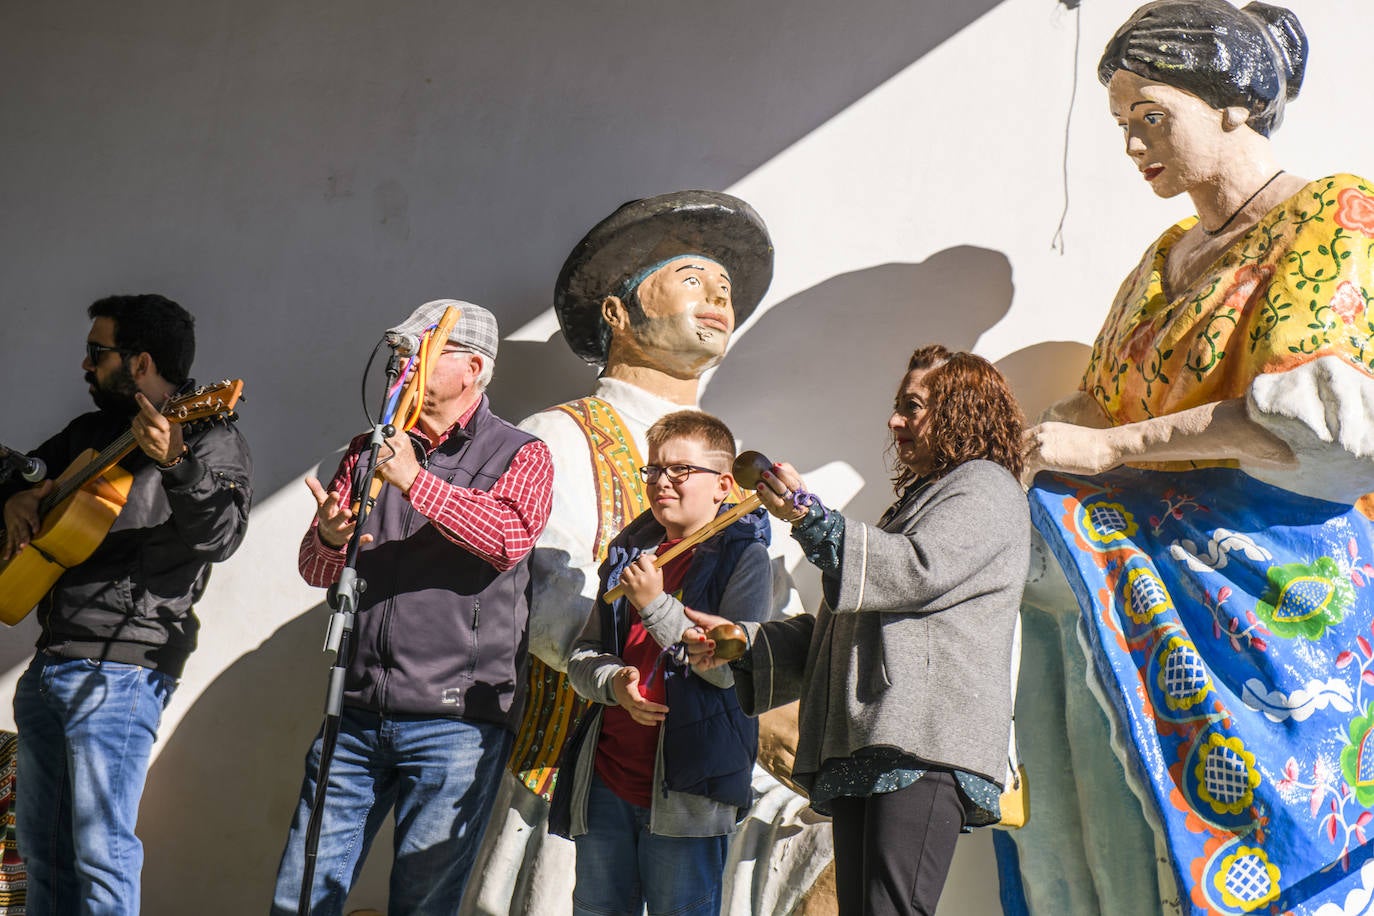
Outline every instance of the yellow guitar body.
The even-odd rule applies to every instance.
[[[0,565],[0,623],[12,626],[21,620],[39,603],[65,571],[87,560],[101,543],[126,504],[134,478],[116,463],[136,448],[132,431],[127,431],[99,452],[91,448],[79,455],[54,482],[54,487],[39,501],[38,514],[42,521],[39,532],[19,554]],[[161,414],[173,423],[184,424],[212,418],[233,417],[233,410],[242,393],[242,379],[225,380],[168,400],[161,408]],[[0,546],[5,543],[5,532],[0,524]]]
[[[85,561],[102,542],[127,501],[133,477],[117,464],[90,480],[54,507],[45,517],[40,531],[23,550],[7,562],[0,563],[0,622],[12,626],[24,618],[42,599],[66,570]],[[78,475],[99,456],[97,450],[89,449],[75,459],[57,480],[59,484]]]

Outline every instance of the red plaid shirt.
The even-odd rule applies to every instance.
[[[448,539],[489,563],[500,572],[509,569],[530,552],[546,524],[551,506],[553,471],[551,456],[544,442],[536,440],[520,448],[505,472],[487,492],[449,484],[422,468],[406,496],[415,510],[426,517]],[[346,549],[326,546],[317,536],[318,518],[314,519],[302,540],[298,556],[298,568],[306,582],[323,588],[333,584],[344,564]],[[356,464],[369,447],[370,433],[354,438],[327,489],[339,492],[342,504],[351,502],[352,485]],[[414,429],[428,455],[448,438],[453,426],[433,443],[419,428]],[[476,403],[454,426],[464,426],[476,411]]]

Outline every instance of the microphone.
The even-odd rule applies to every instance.
[[[40,482],[46,478],[47,470],[45,463],[41,460],[0,446],[0,472],[0,480],[12,473],[18,472],[22,479],[30,483]]]
[[[385,334],[386,343],[395,350],[398,355],[409,356],[417,354],[420,348],[420,340],[418,335],[402,333],[393,329]]]

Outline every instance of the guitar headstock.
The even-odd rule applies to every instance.
[[[173,422],[187,423],[208,418],[219,418],[231,415],[241,395],[243,384],[242,379],[226,380],[200,387],[186,394],[172,399],[163,406],[161,413]]]

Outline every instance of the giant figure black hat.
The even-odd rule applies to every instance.
[[[715,191],[686,190],[628,202],[592,228],[571,252],[558,276],[553,303],[566,341],[577,355],[591,364],[604,365],[606,357],[602,331],[601,304],[608,295],[623,295],[625,285],[646,268],[683,255],[701,255],[721,263],[730,274],[732,303],[737,327],[756,309],[772,279],[773,249],[765,223],[750,205],[731,195]]]

